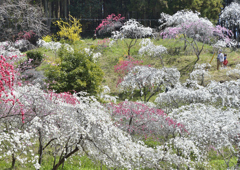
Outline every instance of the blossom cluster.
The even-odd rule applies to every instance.
[[[115,14],[110,14],[112,15],[108,15],[107,18],[102,20],[102,23],[99,24],[95,31],[96,34],[97,30],[99,32],[108,32],[113,31],[117,28],[119,28],[123,25],[123,21],[125,18],[126,17],[121,17],[121,14],[120,14],[116,16]]]
[[[68,44],[64,43],[66,44],[59,43],[61,42],[52,42],[54,41],[50,42],[46,42],[43,40],[39,39],[37,43],[37,45],[41,47],[45,47],[47,49],[51,50],[55,52],[59,49],[60,49],[63,44],[65,46],[63,47],[65,47],[67,51],[72,52],[74,51],[72,47]]]
[[[156,57],[160,57],[161,59],[161,55],[165,53],[167,53],[167,48],[161,45],[159,45],[157,46],[152,43],[150,39],[143,39],[140,44],[141,46],[141,48],[139,50],[139,54],[141,55],[148,54],[150,56]]]

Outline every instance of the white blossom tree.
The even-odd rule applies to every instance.
[[[191,160],[191,154],[195,155],[198,159],[198,161],[203,161],[203,157],[199,152],[197,147],[193,143],[187,139],[181,138],[174,140],[166,141],[164,145],[153,148],[149,148],[140,141],[134,141],[131,136],[115,126],[115,124],[112,120],[112,118],[106,109],[92,97],[84,97],[83,94],[78,95],[47,93],[42,91],[36,86],[24,86],[17,89],[16,96],[24,105],[25,118],[24,129],[30,128],[33,133],[31,140],[35,139],[38,143],[39,146],[38,153],[34,153],[39,156],[38,162],[36,164],[36,169],[39,169],[44,152],[46,147],[51,147],[55,161],[52,169],[57,169],[63,164],[66,159],[70,158],[73,154],[77,154],[81,155],[85,154],[94,161],[101,161],[108,167],[120,167],[129,169],[136,168],[170,168],[174,164],[175,166],[182,167],[186,166],[191,167],[195,167],[195,162]],[[177,148],[181,149],[185,154],[175,155],[175,149]],[[9,117],[8,122],[12,122],[17,117]],[[0,123],[3,126],[7,119],[2,120]],[[59,159],[55,158],[60,155]],[[8,141],[8,137],[4,139]],[[14,124],[16,129],[16,124]]]
[[[231,108],[227,108],[226,110],[222,110],[221,108],[217,109],[212,106],[202,104],[192,104],[187,106],[183,106],[178,109],[176,109],[168,115],[176,119],[176,120],[185,124],[189,134],[188,137],[189,140],[194,141],[195,145],[201,148],[201,152],[203,152],[207,155],[209,149],[212,148],[218,152],[223,158],[226,164],[227,168],[229,168],[230,159],[234,156],[238,157],[238,163],[240,158],[240,139],[239,132],[240,134],[239,115],[239,111]],[[228,150],[227,154],[221,151],[221,150],[225,148],[229,149]],[[239,162],[236,166],[239,168]]]
[[[161,61],[163,68],[164,66],[164,65],[162,57],[163,54],[167,53],[167,48],[161,45],[157,45],[157,46],[152,43],[150,39],[144,39],[140,42],[141,48],[139,50],[139,54],[142,55],[146,54],[153,57],[159,57]]]
[[[133,46],[137,43],[137,40],[147,36],[151,36],[152,34],[152,29],[149,27],[145,27],[138,22],[134,19],[131,19],[124,23],[124,24],[120,29],[120,31],[113,31],[112,34],[113,41],[115,41],[118,39],[124,40],[125,43],[128,49],[128,56],[130,56],[130,51]],[[129,38],[130,40],[130,42],[129,42],[125,39]]]
[[[133,93],[134,90],[139,90],[141,102],[142,101],[148,102],[153,95],[154,95],[161,90],[165,90],[166,87],[174,86],[175,84],[179,83],[180,74],[178,70],[174,68],[166,68],[158,69],[146,66],[134,66],[128,73],[124,78],[122,82],[118,85],[125,91],[129,91]]]
[[[231,4],[227,6],[223,9],[219,18],[220,23],[222,19],[223,20],[227,21],[227,23],[231,24],[229,23],[238,24],[236,23],[240,22],[240,7],[239,3],[235,2],[232,2]]]

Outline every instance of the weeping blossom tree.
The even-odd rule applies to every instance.
[[[228,30],[226,28],[219,26],[214,26],[208,19],[204,18],[198,17],[199,13],[195,14],[191,11],[187,12],[181,11],[179,12],[178,12],[172,16],[167,15],[163,15],[165,20],[167,20],[168,21],[162,25],[165,26],[171,26],[164,29],[164,32],[161,33],[164,39],[165,38],[175,38],[178,36],[183,35],[183,39],[185,43],[185,47],[186,49],[186,44],[189,44],[192,48],[197,58],[196,62],[195,60],[195,64],[197,63],[200,57],[200,55],[203,50],[204,46],[206,43],[211,44],[215,42],[220,38],[221,38],[226,41],[229,41],[228,35],[231,35],[231,31],[227,36],[225,33]],[[196,42],[201,42],[201,44],[200,44]]]
[[[201,152],[207,156],[209,151],[212,149],[224,159],[227,168],[230,168],[230,161],[232,157],[237,157],[238,161],[234,168],[240,167],[240,148],[239,141],[240,143],[239,119],[240,93],[239,89],[240,84],[240,80],[232,81],[227,81],[223,83],[212,81],[206,86],[199,85],[199,82],[194,78],[189,79],[183,84],[179,84],[173,88],[164,93],[159,93],[155,101],[159,107],[163,109],[171,118],[184,125],[188,133],[182,134],[184,136],[195,143],[194,144],[198,146]],[[196,73],[192,73],[193,76]]]
[[[142,55],[146,54],[147,55],[154,57],[159,57],[161,61],[163,68],[164,66],[164,65],[162,57],[163,54],[167,53],[167,48],[161,45],[159,45],[157,46],[152,43],[150,39],[143,39],[140,44],[141,44],[141,48],[139,50],[139,54]]]
[[[178,70],[174,68],[166,68],[158,69],[147,66],[134,66],[128,73],[124,78],[122,82],[118,85],[125,91],[129,91],[133,94],[134,90],[139,90],[140,96],[141,101],[148,102],[152,96],[161,91],[161,90],[165,90],[166,87],[170,87],[173,86],[179,82],[180,74]]]
[[[232,2],[231,4],[225,7],[222,11],[220,16],[219,17],[219,25],[220,23],[221,25],[222,21],[226,21],[222,24],[224,24],[225,27],[229,28],[231,24],[232,26],[233,24],[233,28],[236,29],[236,36],[238,40],[237,40],[239,43],[239,36],[237,30],[240,28],[236,26],[240,23],[240,7],[239,3],[235,2]],[[233,47],[237,45],[237,42],[232,39],[230,43],[225,43],[221,42],[219,43],[224,44],[224,47]],[[227,30],[228,33],[231,30]]]
[[[120,167],[129,169],[142,167],[149,168],[169,168],[174,164],[175,166],[182,167],[186,166],[191,167],[195,167],[195,162],[190,159],[193,154],[199,162],[204,160],[197,148],[193,143],[186,138],[179,137],[175,139],[167,140],[164,145],[153,148],[149,148],[141,141],[134,141],[130,135],[116,126],[107,110],[93,97],[85,97],[83,93],[79,94],[59,94],[42,92],[37,85],[33,86],[27,86],[19,87],[16,92],[16,97],[25,105],[26,121],[22,127],[17,117],[8,117],[8,119],[1,119],[0,123],[2,127],[8,122],[15,122],[11,127],[7,126],[8,130],[3,132],[11,133],[11,130],[16,131],[15,129],[22,128],[24,138],[20,136],[23,143],[31,139],[31,145],[25,145],[23,152],[27,154],[26,150],[33,146],[37,141],[39,149],[37,153],[33,151],[36,156],[32,163],[35,163],[35,168],[40,169],[42,162],[42,157],[46,154],[45,149],[50,146],[54,161],[52,169],[58,169],[68,159],[75,154],[81,156],[85,154],[94,161],[102,161],[107,167],[112,168]],[[1,138],[0,142],[5,143],[14,142],[11,138]],[[185,153],[181,155],[174,154],[177,148]],[[28,162],[30,158],[27,157],[22,160],[24,164]],[[10,151],[7,155],[16,154],[17,150]],[[4,145],[0,145],[3,152],[6,151]],[[17,133],[13,132],[16,142]],[[9,111],[14,113],[14,110]],[[16,147],[21,145],[19,143]]]
[[[183,121],[189,134],[188,139],[192,140],[200,148],[201,152],[203,152],[207,155],[208,151],[212,149],[216,151],[224,160],[226,164],[227,168],[231,168],[229,163],[232,157],[235,156],[238,158],[238,161],[234,168],[239,168],[240,164],[240,136],[239,111],[231,108],[227,108],[226,110],[218,109],[212,106],[207,105],[198,103],[199,104],[192,104],[187,106],[183,106],[178,109],[176,109],[168,115],[174,118],[181,123]],[[223,149],[228,149],[228,151],[224,153]]]
[[[116,123],[116,126],[134,136],[135,140],[143,140],[147,138],[152,138],[157,141],[161,142],[165,142],[172,138],[179,136],[179,134],[186,132],[183,125],[170,118],[165,114],[163,110],[152,107],[150,107],[143,103],[126,101],[118,104],[110,104],[106,107],[108,107]]]
[[[137,42],[137,40],[147,36],[151,36],[152,34],[152,29],[149,27],[145,27],[138,22],[134,19],[131,19],[124,23],[125,24],[121,27],[120,31],[113,31],[112,34],[113,41],[112,43],[118,39],[124,40],[125,43],[127,47],[128,51],[128,56],[130,56],[130,50]],[[126,40],[127,38],[130,39],[130,43],[128,40]]]

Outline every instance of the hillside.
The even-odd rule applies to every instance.
[[[78,49],[83,48],[87,48],[92,47],[95,49],[94,52],[100,52],[102,55],[97,61],[104,73],[104,77],[103,84],[109,86],[111,90],[111,94],[120,97],[120,100],[124,100],[126,96],[121,93],[116,86],[118,77],[114,70],[114,66],[121,60],[126,60],[127,49],[125,45],[124,41],[118,40],[118,42],[109,47],[109,41],[105,39],[106,40],[98,39],[94,40],[90,39],[83,39],[83,42],[73,45],[73,47]],[[183,82],[188,78],[193,69],[194,63],[196,61],[196,57],[193,52],[192,48],[188,46],[184,52],[183,50],[184,42],[178,39],[152,39],[155,45],[161,45],[165,46],[168,50],[168,54],[164,54],[163,57],[164,67],[175,67],[180,71],[181,75],[180,81]],[[240,52],[229,48],[225,48],[222,52],[227,54],[229,63],[228,64],[228,68],[217,71],[216,66],[216,60],[217,54],[215,54],[213,59],[211,63],[211,68],[208,70],[211,76],[206,78],[203,85],[207,85],[211,80],[219,81],[223,82],[238,78],[238,76],[233,75],[227,76],[226,73],[229,69],[233,68],[239,63],[240,59]],[[141,40],[138,40],[135,46],[132,47],[131,51],[131,55],[134,59],[143,61],[143,65],[150,65],[155,68],[162,68],[160,58],[156,58],[147,56],[141,56],[137,53],[141,46],[139,44]],[[45,60],[36,70],[44,70],[50,62],[54,63],[57,58],[57,53],[55,53],[42,47],[37,49],[38,50],[43,52],[46,56]],[[204,49],[201,54],[198,64],[207,63],[211,61],[214,52],[218,50],[209,45],[205,44]],[[154,96],[151,101],[154,101]],[[202,45],[200,42],[198,46]]]

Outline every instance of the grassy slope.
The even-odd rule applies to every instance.
[[[96,52],[102,52],[102,57],[97,60],[105,74],[104,77],[103,85],[107,85],[110,87],[112,95],[120,96],[120,100],[124,100],[126,96],[123,95],[116,86],[117,80],[117,75],[114,71],[114,66],[118,63],[119,59],[124,59],[127,53],[127,49],[124,41],[118,40],[118,42],[111,47],[98,46],[98,41],[99,40],[84,39],[84,43],[79,44],[75,45],[75,48],[80,48],[89,47],[93,45],[97,46]],[[167,67],[176,67],[181,73],[181,82],[184,82],[188,78],[191,71],[193,67],[193,64],[197,59],[189,45],[185,51],[182,50],[183,45],[183,41],[177,40],[161,40],[152,40],[155,45],[161,45],[165,46],[168,50],[168,54],[164,55],[164,65]],[[239,59],[240,53],[229,49],[223,49],[223,53],[227,53],[228,57],[229,65],[228,69],[223,69],[219,71],[216,70],[216,61],[217,53],[211,63],[212,66],[209,71],[212,76],[210,78],[206,78],[205,84],[211,80],[222,81],[228,81],[232,79],[236,79],[236,77],[230,77],[226,76],[226,71],[231,68],[234,68],[236,64],[238,64],[240,60]],[[159,58],[155,58],[147,56],[142,57],[138,55],[138,51],[140,47],[139,43],[140,41],[139,39],[137,43],[131,50],[131,56],[138,60],[143,60],[143,65],[151,65],[156,68],[161,68],[162,66]],[[200,57],[199,63],[209,63],[212,58],[214,49],[210,45],[205,45]],[[46,56],[49,56],[45,59],[49,62],[54,62],[55,58],[56,58],[54,53],[40,48],[39,50],[43,51]],[[37,69],[44,70],[47,66],[46,61]],[[136,96],[133,100],[140,99]],[[154,97],[150,100],[154,102]],[[178,52],[179,47],[182,49]],[[199,42],[199,47],[201,44]]]

